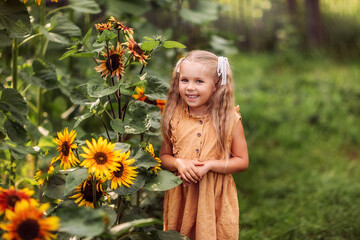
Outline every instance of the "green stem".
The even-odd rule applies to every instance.
[[[42,33],[38,33],[33,35],[32,35],[22,41],[18,46],[19,47],[28,41],[38,36],[44,35]]]
[[[18,39],[16,38],[15,37],[12,41],[12,88],[17,89],[17,66],[18,48]]]
[[[47,17],[57,12],[58,11],[69,8],[69,6],[61,6],[63,7],[59,7],[47,13],[46,16]]]
[[[119,195],[117,201],[117,210],[116,225],[120,224],[120,219],[122,218],[123,212],[125,208],[125,206],[123,202],[122,196]]]

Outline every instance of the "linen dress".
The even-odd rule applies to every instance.
[[[166,191],[164,199],[164,230],[175,230],[188,237],[192,240],[233,240],[238,239],[239,229],[239,209],[238,205],[237,190],[233,178],[231,174],[222,174],[209,171],[198,183],[192,183],[185,187],[183,183],[176,187]],[[200,117],[189,114],[188,109],[177,109],[170,123],[171,127],[171,137],[170,141],[172,145],[173,154],[175,158],[183,158],[190,159],[201,162],[209,160],[220,159],[216,152],[216,132],[209,116],[204,116]],[[241,118],[239,113],[234,110],[233,119],[236,124]]]

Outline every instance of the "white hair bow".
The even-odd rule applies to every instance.
[[[176,65],[177,67],[177,68],[176,72],[179,73],[180,71],[180,66],[185,57],[183,57],[179,59]]]
[[[222,56],[219,56],[218,59],[217,72],[219,77],[221,75],[222,78],[221,85],[226,85],[227,77],[227,67],[229,67],[229,63],[227,58]]]

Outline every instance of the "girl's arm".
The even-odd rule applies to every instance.
[[[200,180],[202,175],[200,174],[198,168],[197,170],[196,166],[201,166],[205,163],[197,162],[187,159],[182,159],[173,157],[172,149],[171,145],[170,145],[164,141],[163,140],[160,152],[161,166],[170,171],[178,171],[182,179],[187,182],[193,182],[195,183]]]
[[[232,155],[228,162],[224,161],[214,160],[205,161],[205,166],[199,167],[201,173],[206,173],[207,171],[211,171],[224,174],[230,173],[234,173],[244,171],[248,168],[249,161],[248,158],[248,152],[243,127],[241,121],[239,120],[236,126],[232,141]]]

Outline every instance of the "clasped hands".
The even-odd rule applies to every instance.
[[[204,162],[199,162],[188,159],[184,159],[176,158],[175,163],[175,165],[179,174],[179,177],[184,181],[185,185],[186,186],[190,184],[191,183],[196,183],[201,180],[202,176],[206,174],[209,170],[209,165]]]

